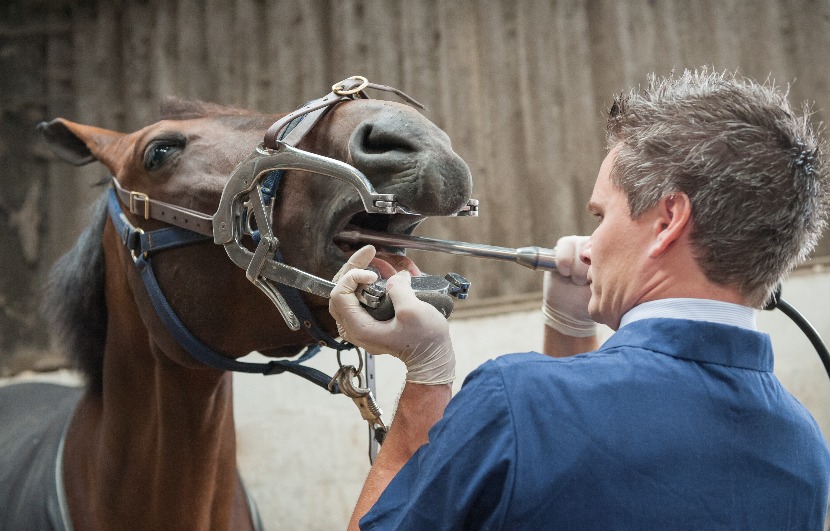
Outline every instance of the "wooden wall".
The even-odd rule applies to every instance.
[[[417,234],[508,246],[553,245],[558,236],[593,230],[584,206],[604,152],[603,115],[613,94],[644,82],[646,74],[709,65],[791,85],[792,100],[814,100],[817,118],[828,121],[830,109],[830,3],[826,0],[352,0],[152,0],[134,1],[10,0],[0,8],[0,166],[0,373],[61,362],[42,353],[49,345],[36,313],[37,295],[51,263],[69,247],[86,222],[86,207],[100,191],[90,186],[105,174],[100,167],[75,169],[56,161],[39,142],[33,126],[39,121],[60,116],[113,129],[131,130],[156,119],[158,97],[170,94],[271,111],[286,111],[326,92],[333,82],[356,73],[399,87],[427,105],[426,115],[446,130],[474,173],[474,194],[481,202],[481,218],[427,220]],[[460,257],[412,252],[425,270],[436,273],[458,271],[473,281],[472,300],[498,304],[513,295],[538,291],[542,276],[515,266]],[[830,255],[830,241],[823,239],[818,255]]]

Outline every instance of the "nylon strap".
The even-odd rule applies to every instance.
[[[341,393],[336,384],[329,386],[331,378],[321,371],[299,364],[310,358],[320,350],[319,345],[313,345],[297,360],[273,360],[266,363],[242,362],[225,356],[210,348],[193,335],[180,320],[164,295],[156,279],[151,263],[151,256],[153,252],[204,241],[210,238],[176,227],[172,227],[146,233],[134,227],[124,215],[114,189],[110,189],[108,204],[109,215],[122,241],[131,252],[155,311],[173,338],[195,359],[207,365],[222,370],[269,375],[289,372],[297,375],[325,389],[333,394]],[[164,241],[161,245],[152,242]]]

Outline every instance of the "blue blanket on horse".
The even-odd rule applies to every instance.
[[[76,405],[83,393],[83,389],[45,383],[25,383],[0,387],[0,426],[16,428],[0,430],[0,526],[0,530],[67,530],[61,511],[63,485],[58,483],[62,477],[56,465],[58,461],[61,441]]]

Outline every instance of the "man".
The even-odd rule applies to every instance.
[[[830,480],[830,452],[813,418],[775,379],[770,339],[755,330],[754,308],[761,307],[784,276],[811,251],[826,223],[830,185],[819,142],[806,117],[797,117],[779,90],[734,76],[703,71],[651,81],[647,90],[616,98],[608,119],[609,152],[602,164],[588,207],[599,223],[590,238],[564,237],[558,244],[558,272],[545,277],[545,352],[502,356],[473,371],[450,402],[454,358],[446,323],[434,309],[416,299],[403,272],[387,281],[397,317],[385,323],[372,321],[353,296],[359,285],[372,282],[376,275],[364,269],[374,254],[372,247],[359,250],[342,269],[329,306],[344,337],[374,353],[388,352],[406,362],[408,374],[391,430],[363,489],[350,526],[372,529],[822,529]],[[597,350],[594,320],[618,331]]]

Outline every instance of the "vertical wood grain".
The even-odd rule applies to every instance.
[[[0,44],[6,52],[4,110],[31,100],[40,120],[62,116],[119,131],[136,128],[156,118],[160,97],[174,95],[254,108],[265,112],[284,112],[326,92],[334,81],[357,73],[404,90],[427,105],[426,115],[449,134],[455,150],[467,160],[474,178],[474,197],[481,200],[481,218],[428,219],[416,232],[422,235],[508,246],[553,245],[560,235],[591,232],[594,223],[583,210],[605,150],[604,115],[613,94],[645,83],[648,72],[661,74],[709,65],[719,70],[735,70],[759,80],[770,78],[790,89],[791,101],[813,100],[816,121],[830,121],[830,3],[825,0],[487,0],[312,0],[301,2],[289,0],[147,0],[136,2],[53,0],[54,10],[20,10],[18,18],[0,19]],[[67,249],[86,222],[85,205],[98,193],[88,185],[106,172],[92,166],[75,170],[50,158],[42,145],[31,150],[47,160],[42,220],[52,259]],[[457,271],[474,280],[473,298],[484,299],[537,291],[542,276],[511,265],[448,255],[411,252],[426,272]],[[63,199],[79,205],[78,211],[58,219],[45,210],[64,206]],[[32,34],[25,60],[15,55],[16,38]],[[823,238],[816,255],[830,256],[830,237]],[[6,128],[0,146],[15,145]],[[42,282],[46,268],[40,269],[30,283]],[[14,67],[26,78],[15,81]]]

